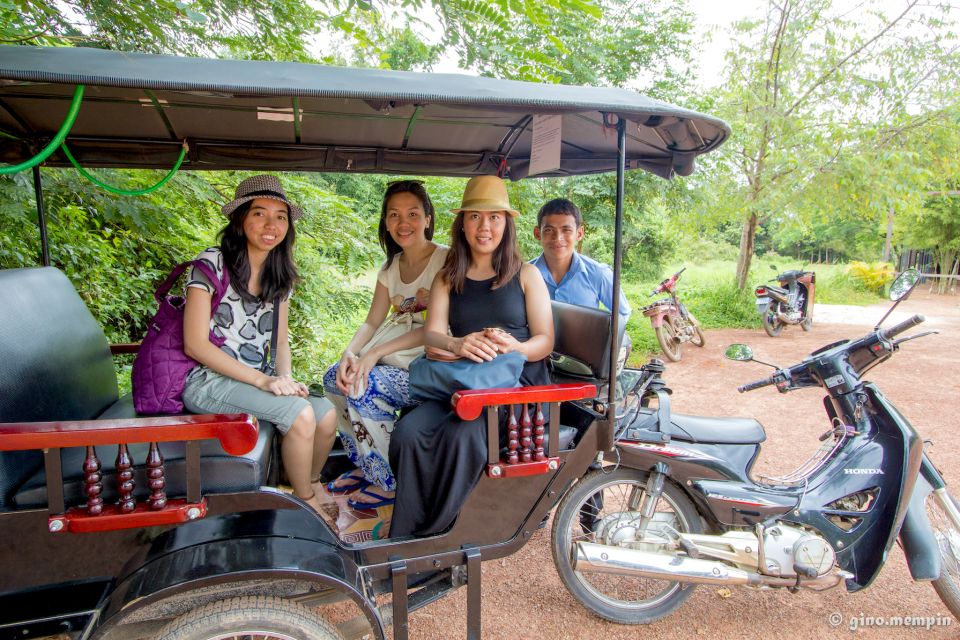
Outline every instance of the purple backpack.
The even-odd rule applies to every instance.
[[[215,271],[205,261],[195,260],[177,265],[155,293],[159,308],[149,325],[148,330],[141,344],[132,368],[132,385],[134,405],[137,412],[145,414],[174,414],[183,412],[182,394],[187,375],[198,363],[184,353],[183,317],[186,300],[184,296],[168,295],[170,289],[186,268],[193,266],[200,270],[216,288],[212,299],[211,316],[215,313],[228,287],[229,277],[225,268],[222,281],[216,275]],[[210,332],[210,342],[219,347],[224,344],[225,338]]]

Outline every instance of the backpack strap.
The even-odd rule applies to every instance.
[[[266,361],[264,371],[269,373],[269,375],[276,375],[276,358],[278,339],[279,317],[279,308],[281,301],[281,296],[278,295],[274,300],[274,304],[272,326],[272,334]]]
[[[226,292],[229,282],[228,270],[224,269],[222,279],[218,277],[215,271],[211,269],[208,263],[202,260],[192,260],[178,264],[171,272],[163,283],[155,290],[155,299],[159,305],[169,292],[173,285],[187,268],[192,266],[200,270],[203,274],[215,287],[211,308],[216,309]]]

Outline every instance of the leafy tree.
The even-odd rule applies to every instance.
[[[745,286],[759,226],[779,212],[803,218],[818,210],[828,216],[841,207],[868,216],[883,211],[905,190],[904,172],[916,164],[900,141],[909,130],[928,126],[943,116],[943,107],[955,98],[943,90],[944,82],[956,87],[957,54],[949,46],[950,32],[946,9],[911,0],[893,16],[885,16],[874,2],[844,14],[834,9],[830,0],[770,0],[764,18],[740,22],[734,26],[735,47],[729,53],[727,79],[718,96],[721,114],[731,122],[736,136],[726,147],[716,188],[729,216],[742,221],[737,277],[738,286]],[[889,169],[874,172],[871,180],[865,179],[864,168],[875,166],[879,158]],[[906,107],[910,104],[922,105],[925,111],[915,116]]]

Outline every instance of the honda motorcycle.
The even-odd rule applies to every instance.
[[[650,319],[655,334],[665,356],[671,361],[677,362],[681,359],[681,343],[688,342],[702,348],[705,344],[704,335],[696,319],[677,298],[676,285],[681,274],[685,271],[685,267],[660,283],[649,296],[667,293],[670,297],[660,299],[642,308],[642,313]]]
[[[776,281],[780,286],[768,284],[758,286],[755,290],[757,309],[761,316],[764,329],[770,337],[778,337],[784,326],[790,324],[799,324],[804,331],[808,331],[812,328],[816,277],[813,271],[789,270],[778,274],[771,282]],[[770,265],[773,270],[777,272],[777,266]]]
[[[925,319],[920,314],[885,330],[878,325],[863,337],[828,344],[793,366],[778,369],[769,377],[738,387],[741,393],[774,384],[780,392],[815,386],[823,387],[830,427],[821,437],[824,446],[795,472],[779,478],[750,477],[765,436],[763,427],[753,419],[695,417],[670,413],[669,395],[655,362],[644,368],[632,394],[636,404],[619,423],[616,448],[606,461],[615,463],[586,475],[564,497],[555,516],[552,538],[554,558],[564,584],[577,599],[600,616],[621,623],[650,623],[671,614],[689,597],[697,584],[819,590],[843,584],[849,592],[868,587],[879,573],[894,543],[899,540],[914,580],[929,580],[954,617],[960,617],[960,513],[943,477],[927,455],[918,432],[873,383],[863,381],[863,374],[893,356],[904,342],[936,332],[896,337]],[[890,298],[900,300],[916,285],[920,273],[911,269],[895,281]],[[732,345],[727,354],[731,359],[756,361],[747,345]]]

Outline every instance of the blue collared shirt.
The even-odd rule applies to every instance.
[[[602,307],[608,310],[612,308],[613,282],[613,273],[612,268],[574,251],[570,268],[559,284],[555,282],[543,254],[530,262],[541,272],[546,283],[551,299],[572,304],[594,308]],[[621,288],[619,314],[624,322],[630,315],[631,309]]]

